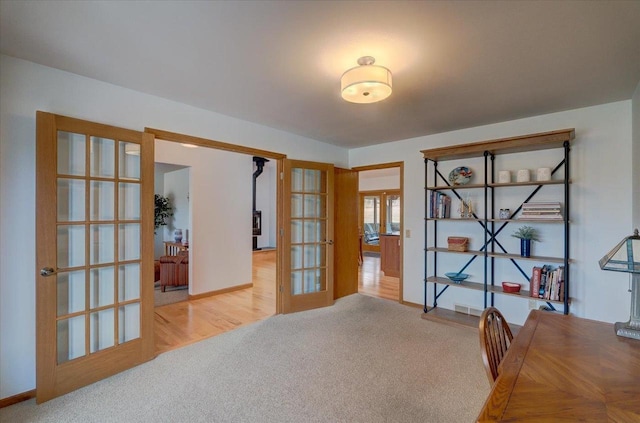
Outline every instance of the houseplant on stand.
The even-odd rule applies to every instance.
[[[531,241],[539,241],[538,233],[536,229],[530,226],[521,226],[517,231],[512,234],[512,236],[521,240],[521,257],[530,257],[531,253]]]

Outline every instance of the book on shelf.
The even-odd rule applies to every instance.
[[[532,270],[532,275],[530,279],[530,295],[532,297],[544,300],[557,301],[562,301],[564,298],[564,265],[554,269],[549,265],[545,265],[541,267],[534,266]]]
[[[560,220],[564,219],[561,212],[561,204],[558,202],[539,202],[533,203],[523,203],[519,219]]]
[[[437,191],[431,191],[430,198],[430,218],[450,218],[451,198],[447,195],[441,192]]]

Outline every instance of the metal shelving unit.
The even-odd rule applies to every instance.
[[[493,306],[495,294],[545,301],[548,309],[555,310],[559,306],[564,314],[568,314],[570,305],[570,202],[569,189],[571,184],[569,155],[571,143],[575,137],[575,130],[571,128],[562,130],[439,148],[422,151],[425,163],[425,218],[424,235],[425,239],[424,258],[424,312],[428,313],[437,307],[437,302],[450,286],[482,291],[484,295],[484,307]],[[509,260],[519,270],[527,284],[531,275],[523,270],[519,263],[520,260],[562,264],[565,268],[564,297],[561,301],[539,299],[531,296],[528,290],[512,293],[503,292],[501,285],[495,285],[495,260]],[[495,198],[499,195],[496,191],[515,187],[521,189],[532,188],[522,203],[528,203],[546,185],[564,185],[564,215],[562,220],[522,219],[511,218],[521,211],[522,205],[512,212],[509,219],[496,219]],[[563,255],[559,257],[536,256],[526,257],[508,252],[496,238],[510,223],[521,223],[552,224],[563,225]],[[494,160],[496,155],[534,151],[546,149],[562,149],[563,157],[551,173],[557,178],[547,181],[541,181],[502,183],[495,182]],[[446,190],[461,201],[460,190],[483,190],[484,198],[484,216],[479,216],[474,213],[472,218],[429,218],[429,192]],[[482,247],[478,250],[455,252],[438,246],[438,227],[441,222],[452,224],[460,221],[475,222],[481,226],[484,239]],[[484,157],[484,183],[454,186],[438,171],[438,162],[463,158]],[[473,261],[479,258],[483,261],[483,276],[480,281],[462,281],[460,284],[438,274],[438,254],[457,254],[470,256],[469,260],[458,272],[463,272]],[[431,307],[428,307],[428,288],[433,285],[433,299]],[[431,164],[435,186],[428,186],[429,168]],[[434,245],[428,245],[429,233],[433,233]]]

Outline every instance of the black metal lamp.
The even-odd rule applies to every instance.
[[[631,305],[630,320],[627,322],[619,322],[615,323],[616,335],[640,340],[640,236],[637,228],[635,229],[634,234],[625,238],[618,244],[605,256],[599,261],[600,269],[630,273],[631,275]]]

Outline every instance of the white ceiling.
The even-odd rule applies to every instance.
[[[0,1],[0,52],[56,68],[348,148],[357,147],[631,98],[640,80],[640,1],[370,1],[197,1],[122,2],[118,1]],[[393,72],[393,95],[383,102],[366,105],[347,103],[339,97],[340,75],[366,54]]]

